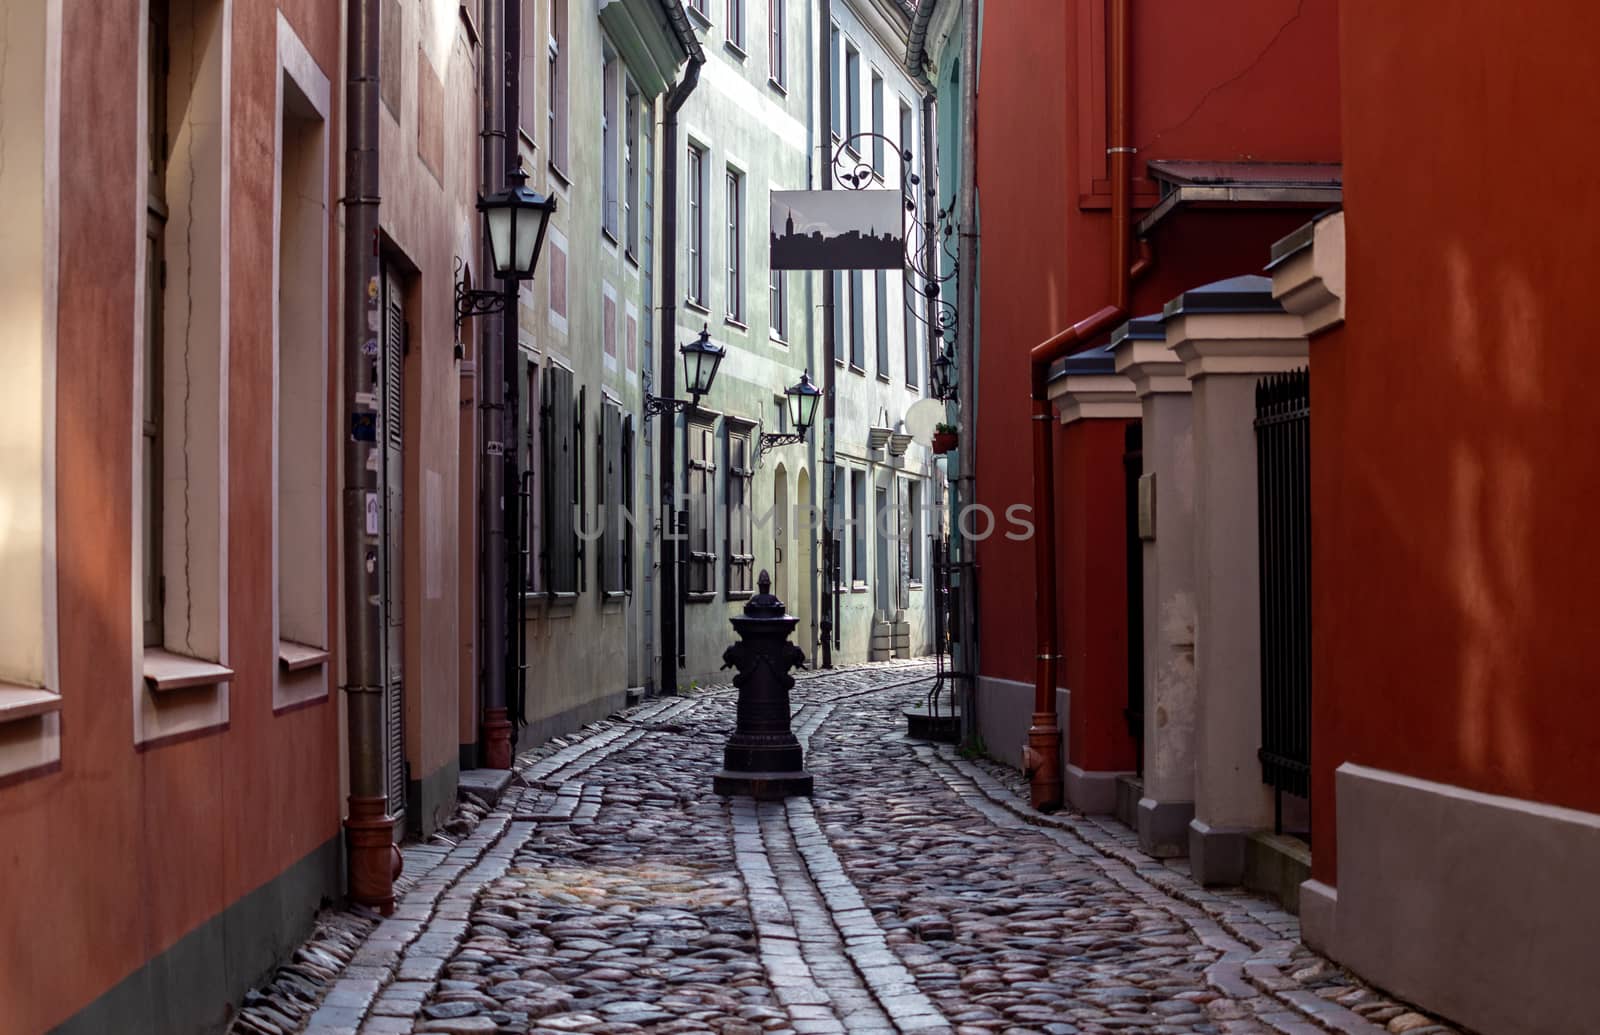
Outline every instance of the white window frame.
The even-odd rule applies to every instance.
[[[0,97],[8,113],[6,146],[11,158],[0,170],[0,224],[7,228],[7,246],[0,254],[0,274],[10,331],[0,358],[0,439],[12,444],[0,454],[0,500],[6,500],[7,520],[0,522],[0,554],[6,558],[7,591],[0,599],[0,778],[51,771],[61,760],[61,694],[57,597],[56,488],[57,316],[59,299],[59,221],[62,0],[15,4],[9,14],[10,67]],[[144,240],[145,190],[134,190],[139,242]],[[133,428],[133,456],[143,447],[138,425]],[[136,336],[143,312],[135,312]],[[134,626],[135,644],[143,632]]]
[[[768,37],[769,81],[781,88],[784,87],[786,79],[786,0],[768,0]]]
[[[725,168],[726,242],[726,315],[728,320],[743,325],[744,321],[744,249],[743,244],[744,190],[745,176],[737,167],[730,165]]]
[[[602,181],[601,230],[611,242],[616,243],[620,235],[620,222],[621,120],[618,109],[618,101],[621,87],[620,58],[607,46],[603,50],[601,124],[601,148]]]
[[[725,41],[742,55],[745,47],[745,0],[726,0],[725,13]]]
[[[624,213],[623,222],[625,255],[637,259],[639,252],[639,215],[640,211],[639,184],[639,135],[641,95],[631,76],[624,76],[623,150],[623,199]]]
[[[564,182],[567,178],[569,153],[569,94],[568,87],[569,73],[567,51],[568,19],[568,0],[550,0],[547,43],[548,55],[548,162]]]
[[[870,72],[870,124],[873,135],[871,143],[871,165],[874,173],[881,181],[885,176],[885,84],[883,75],[874,67]]]
[[[706,287],[707,271],[706,240],[707,234],[705,170],[709,159],[709,148],[691,139],[685,152],[686,170],[685,180],[686,242],[687,273],[685,294],[688,301],[701,308],[706,308]]]
[[[845,129],[847,147],[852,154],[857,154],[856,138],[861,128],[860,66],[861,62],[860,51],[850,39],[846,36],[844,70],[845,116],[846,120]]]

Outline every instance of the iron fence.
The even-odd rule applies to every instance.
[[[1256,419],[1260,580],[1261,742],[1259,753],[1265,783],[1274,788],[1278,830],[1282,830],[1282,796],[1286,793],[1305,797],[1309,789],[1311,716],[1310,468],[1310,371],[1303,369],[1260,379],[1256,391]]]

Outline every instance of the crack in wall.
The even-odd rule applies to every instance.
[[[1298,0],[1294,13],[1281,24],[1269,40],[1241,70],[1207,90],[1184,117],[1177,122],[1158,131],[1143,145],[1143,149],[1149,149],[1165,135],[1180,130],[1196,117],[1215,95],[1238,82],[1253,72],[1276,46],[1290,27],[1302,17],[1306,0]]]

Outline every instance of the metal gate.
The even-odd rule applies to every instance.
[[[1136,748],[1136,771],[1142,775],[1144,758],[1143,729],[1144,712],[1143,545],[1139,525],[1139,482],[1142,475],[1142,424],[1136,421],[1124,426],[1124,473],[1127,654],[1127,702],[1125,717]]]
[[[1285,792],[1303,797],[1308,795],[1311,727],[1309,437],[1309,371],[1304,369],[1261,379],[1256,388],[1256,417],[1260,578],[1261,738],[1260,757],[1264,781],[1274,789],[1277,830],[1282,831],[1282,797]]]
[[[404,711],[403,473],[403,366],[407,334],[399,278],[388,272],[385,282],[382,370],[383,458],[381,470],[383,509],[382,573],[384,610],[384,772],[389,814],[398,824],[405,815],[407,785],[405,759]]]

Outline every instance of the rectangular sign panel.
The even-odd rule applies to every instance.
[[[784,270],[902,269],[904,265],[904,199],[898,190],[842,190],[838,191],[771,191],[771,256],[773,269]]]

